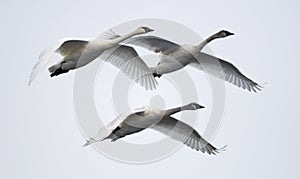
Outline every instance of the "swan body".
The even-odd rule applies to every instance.
[[[159,77],[164,74],[173,72],[181,69],[186,66],[190,66],[203,71],[216,77],[231,83],[237,86],[247,90],[256,92],[257,90],[261,90],[261,86],[240,72],[240,70],[232,64],[226,61],[210,55],[200,52],[209,42],[219,38],[224,38],[229,36],[234,35],[233,33],[223,30],[209,37],[202,42],[195,46],[191,45],[180,45],[162,38],[153,36],[133,37],[123,42],[129,44],[136,45],[161,54],[161,59],[157,66],[151,69],[155,77]]]
[[[88,39],[64,39],[54,46],[43,52],[40,56],[40,60],[34,67],[30,77],[29,86],[38,74],[41,71],[45,68],[50,61],[52,57],[55,52],[60,54],[64,57],[60,62],[48,68],[51,77],[59,75],[84,66],[90,63],[99,57],[101,59],[114,65],[119,68],[124,68],[124,66],[130,66],[129,70],[126,71],[121,69],[127,75],[131,78],[135,80],[147,89],[155,89],[157,83],[155,79],[150,75],[151,71],[143,61],[138,55],[134,49],[128,46],[123,45],[119,45],[119,43],[131,37],[136,35],[143,34],[153,31],[153,30],[147,27],[139,27],[134,31],[123,36],[116,36],[112,34],[104,38]],[[136,73],[134,73],[130,70],[135,70]]]
[[[179,70],[188,65],[189,65],[194,58],[193,54],[197,53],[196,52],[196,49],[192,47],[194,46],[188,45],[183,45],[180,47],[175,51],[167,55],[162,55],[159,64],[154,68],[152,68],[152,72],[153,71],[155,75],[160,76],[164,74],[173,72]]]
[[[100,129],[97,135],[89,139],[84,146],[86,146],[96,142],[98,142],[109,139],[112,141],[115,141],[121,138],[141,131],[149,128],[171,137],[173,139],[181,142],[195,150],[205,152],[209,154],[216,154],[219,150],[210,144],[204,139],[200,135],[197,131],[187,124],[180,121],[170,116],[176,113],[185,110],[196,110],[204,107],[196,103],[190,103],[190,104],[180,107],[164,110],[154,108],[150,107],[143,107],[135,110],[129,114],[121,115],[114,120],[107,124],[104,128]]]

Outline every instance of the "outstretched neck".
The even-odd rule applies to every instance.
[[[189,106],[187,104],[186,106],[178,107],[166,110],[165,115],[168,116],[172,115],[181,111],[186,110],[191,110]]]
[[[202,42],[195,47],[199,50],[197,51],[200,51],[209,43],[214,40],[218,38],[220,38],[217,34],[213,34],[215,35],[212,35],[207,38]]]
[[[114,39],[113,40],[114,44],[115,42],[116,44],[121,42],[135,35],[141,34],[137,32],[137,30],[134,31],[129,33]]]

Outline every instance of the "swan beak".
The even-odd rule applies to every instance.
[[[206,108],[205,107],[200,105],[200,109],[202,108]]]
[[[236,35],[234,33],[228,32],[227,36]]]
[[[149,29],[149,32],[155,31],[153,29]]]

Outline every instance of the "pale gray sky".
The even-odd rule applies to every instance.
[[[2,2],[0,9],[2,49],[2,65],[0,73],[2,85],[1,102],[2,111],[0,130],[1,148],[0,159],[0,178],[21,178],[25,179],[44,178],[142,178],[221,178],[225,179],[240,178],[246,179],[259,178],[299,178],[298,161],[300,147],[299,136],[299,96],[300,86],[298,82],[299,72],[298,68],[300,56],[298,52],[299,44],[299,1],[293,1],[213,1],[188,0],[177,2],[169,0],[161,1],[141,1],[135,0],[119,1],[55,1],[19,1],[11,0]],[[39,53],[62,37],[95,37],[105,30],[120,23],[141,18],[160,18],[175,21],[189,27],[203,37],[207,36],[221,29],[227,29],[235,33],[234,37],[212,43],[210,47],[216,56],[226,59],[238,66],[244,73],[259,82],[268,82],[263,91],[256,94],[247,92],[230,85],[226,85],[226,108],[222,125],[213,143],[218,146],[228,144],[227,151],[217,156],[208,156],[184,147],[168,158],[157,162],[145,165],[130,165],[114,161],[98,153],[92,148],[81,148],[84,140],[76,123],[73,106],[72,94],[74,72],[52,80],[45,70],[30,87],[26,86],[32,67],[38,59]],[[208,84],[199,82],[198,88],[210,89]],[[209,103],[203,93],[201,104]],[[194,71],[193,75],[203,76],[203,73]],[[115,114],[103,114],[108,116],[107,122]],[[204,128],[199,121],[198,131]],[[117,71],[115,68],[105,65],[109,69]],[[135,136],[139,141],[141,136]]]

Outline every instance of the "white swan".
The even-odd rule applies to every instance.
[[[200,52],[203,48],[206,45],[213,40],[219,38],[223,38],[234,34],[227,31],[223,30],[209,37],[198,45],[180,45],[164,39],[157,37],[153,36],[149,36],[133,37],[123,42],[129,44],[140,46],[147,49],[161,54],[161,59],[159,63],[156,67],[152,69],[154,76],[159,77],[164,74],[176,71],[188,65],[204,71],[212,75],[222,79],[244,89],[256,92],[257,90],[261,90],[261,86],[241,73],[234,65],[228,62],[205,53]]]
[[[29,86],[41,70],[42,71],[50,61],[55,52],[60,54],[64,57],[60,62],[48,68],[51,77],[66,73],[71,70],[79,68],[86,65],[94,60],[99,56],[103,60],[111,63],[122,70],[124,73],[134,80],[147,89],[155,89],[157,83],[150,70],[147,66],[132,47],[127,46],[123,45],[119,45],[119,43],[135,35],[144,34],[153,31],[153,30],[147,27],[139,27],[134,31],[130,33],[123,36],[115,36],[114,34],[108,35],[109,36],[104,38],[88,39],[63,39],[57,44],[53,47],[43,52],[40,56],[40,61],[35,65],[33,69],[30,77]],[[105,33],[104,36],[106,35],[109,33]]]
[[[190,103],[190,104],[180,107],[170,109],[166,110],[162,110],[149,107],[145,107],[136,109],[133,113],[121,115],[114,120],[109,123],[103,128],[99,130],[98,134],[94,137],[89,139],[84,146],[87,146],[93,143],[102,141],[108,139],[115,141],[127,135],[133,134],[141,131],[148,128],[153,129],[159,132],[168,136],[173,139],[181,142],[195,150],[205,152],[209,154],[216,154],[220,150],[213,146],[200,136],[200,134],[189,125],[174,118],[171,115],[184,110],[194,110],[199,109],[204,107],[196,103]]]

